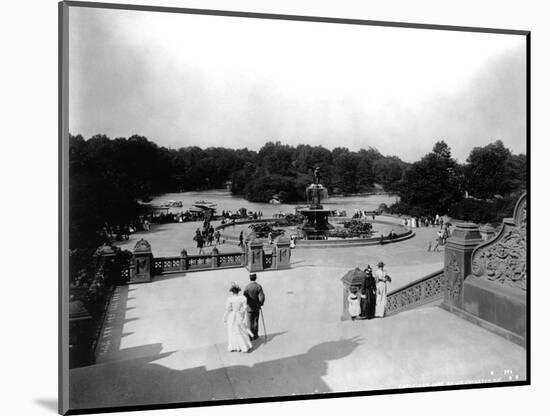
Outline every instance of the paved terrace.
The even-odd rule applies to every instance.
[[[379,257],[387,261],[395,282],[400,280],[399,273],[409,270],[424,271],[430,265],[442,264],[440,254],[435,253],[433,263],[427,263],[425,257],[414,260],[414,249],[404,246],[414,240],[376,248],[368,247],[326,253],[314,250],[293,251],[293,269],[265,272],[258,275],[267,297],[264,310],[267,339],[256,341],[252,352],[246,354],[226,352],[226,330],[222,320],[224,303],[230,282],[247,283],[246,269],[219,270],[160,277],[150,283],[119,287],[113,299],[97,352],[97,365],[70,370],[71,408],[196,401],[327,392],[355,391],[421,385],[516,380],[525,378],[525,352],[523,348],[434,306],[418,309],[382,319],[341,322],[342,288],[340,277],[360,260],[353,256],[361,256],[367,262]],[[402,256],[409,256],[410,266]]]

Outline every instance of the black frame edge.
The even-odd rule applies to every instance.
[[[531,209],[531,34],[530,30],[522,30],[398,22],[296,15],[170,7],[65,0],[58,3],[59,34],[58,55],[58,113],[59,134],[58,149],[59,153],[58,168],[58,214],[59,226],[58,233],[59,243],[58,265],[59,269],[58,300],[59,314],[58,339],[59,343],[58,388],[59,395],[58,412],[63,415],[101,413],[203,407],[257,403],[286,402],[300,400],[314,400],[379,395],[468,390],[501,387],[531,386],[531,280],[527,279],[527,296],[526,377],[523,381],[499,382],[481,384],[447,385],[350,392],[338,392],[319,394],[192,402],[76,409],[69,409],[68,332],[68,288],[65,277],[68,276],[68,256],[63,255],[67,252],[68,234],[68,146],[66,140],[68,136],[68,23],[69,7],[81,7],[120,10],[156,12],[294,21],[422,29],[517,35],[526,36],[526,128],[527,190],[527,270],[529,275],[531,268]]]
[[[65,139],[68,134],[68,23],[69,5],[63,1],[58,3],[58,219],[59,223],[58,234],[58,320],[58,413],[63,415],[69,411],[69,341],[68,280],[68,257],[67,253],[68,235],[68,148]]]
[[[396,27],[403,28],[411,28],[431,30],[461,31],[517,35],[527,35],[530,31],[523,30],[461,26],[431,24],[425,23],[412,23],[370,20],[347,18],[340,18],[317,16],[293,15],[270,13],[249,12],[208,9],[182,8],[175,7],[109,3],[78,1],[67,0],[63,2],[69,6],[76,7],[98,8],[118,10],[158,12],[203,15],[213,15],[217,16],[251,18],[315,22],[345,24]]]

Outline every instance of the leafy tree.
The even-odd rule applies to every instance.
[[[460,184],[461,170],[458,164],[451,156],[451,150],[445,142],[437,142],[432,152],[423,157],[420,161],[414,163],[405,171],[399,193],[403,204],[416,207],[425,214],[431,215],[447,213],[450,206],[462,198],[461,183]]]
[[[498,140],[483,147],[475,147],[469,155],[465,169],[465,184],[466,188],[471,195],[479,198],[486,199],[491,198],[495,195],[506,195],[515,190],[525,188],[526,182],[526,160],[524,155],[513,156],[509,149],[507,149],[501,141]]]
[[[339,153],[334,159],[335,185],[345,193],[357,193],[357,172],[359,159],[356,154],[348,151],[344,151]]]
[[[397,191],[404,172],[408,165],[396,157],[383,157],[375,160],[373,166],[374,182],[380,184],[387,191],[393,192]]]

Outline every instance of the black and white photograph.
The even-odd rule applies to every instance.
[[[530,31],[367,20],[115,5],[67,1],[60,3],[60,167],[61,183],[60,300],[60,412],[76,413],[249,403],[478,387],[510,387],[530,384],[530,171]]]

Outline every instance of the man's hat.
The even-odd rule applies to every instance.
[[[381,260],[378,264],[378,267],[383,267],[385,265]]]
[[[249,275],[250,280],[256,280],[257,275],[255,274],[257,273],[254,273]]]

